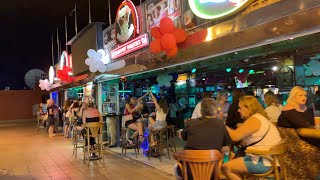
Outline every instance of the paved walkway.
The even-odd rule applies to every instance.
[[[116,155],[106,152],[105,153],[105,164],[96,161],[84,164],[80,158],[76,159],[72,156],[72,147],[70,139],[66,139],[61,136],[57,136],[52,138],[47,137],[44,133],[37,134],[36,123],[29,121],[24,122],[14,122],[8,123],[0,122],[0,180],[26,180],[30,179],[49,180],[56,180],[73,179],[78,180],[93,179],[98,180],[102,179],[119,180],[136,180],[146,179],[151,180],[158,180],[175,179],[173,175],[135,161],[122,158]],[[82,155],[82,150],[78,151],[80,156]]]

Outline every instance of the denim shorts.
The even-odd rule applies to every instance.
[[[249,173],[258,174],[262,174],[268,172],[270,170],[270,166],[265,166],[263,163],[263,159],[261,156],[259,159],[257,163],[258,164],[254,164],[252,161],[250,156],[244,156],[246,157],[242,157]]]
[[[155,124],[153,125],[153,129],[161,129],[166,127],[167,125],[166,121],[160,121],[156,120]]]

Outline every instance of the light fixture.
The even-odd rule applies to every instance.
[[[240,69],[239,72],[240,73],[244,72],[244,69]]]
[[[55,75],[53,66],[50,66],[49,73],[49,82],[52,84],[54,80],[54,77]]]
[[[250,71],[249,69],[249,74],[255,74],[255,71],[251,69]]]
[[[278,69],[278,67],[277,66],[273,66],[272,69],[273,71],[277,71]]]
[[[195,68],[191,70],[191,73],[194,73],[198,70]]]
[[[228,72],[231,72],[232,69],[231,68],[227,68],[226,71],[226,72],[230,73]]]

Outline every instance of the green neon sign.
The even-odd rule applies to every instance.
[[[224,17],[235,13],[249,5],[250,3],[254,1],[255,0],[187,0],[189,1],[189,5],[194,14],[199,17],[205,19],[216,19]]]

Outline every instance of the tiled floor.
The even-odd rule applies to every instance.
[[[172,173],[169,169],[165,172],[153,167],[144,164],[130,158],[122,158],[113,153],[105,152],[105,163],[103,164],[98,161],[96,161],[84,164],[80,158],[76,159],[72,156],[72,148],[70,139],[66,139],[61,136],[57,136],[52,138],[47,137],[44,133],[37,134],[35,122],[27,121],[20,123],[22,122],[6,123],[0,122],[0,180],[23,180],[34,179],[45,180],[49,179],[56,180],[73,179],[77,180],[92,179],[98,180],[102,179],[119,180],[152,179],[156,180],[175,179]],[[82,153],[80,149],[79,154],[81,157]],[[147,160],[147,157],[140,157],[143,158]]]

